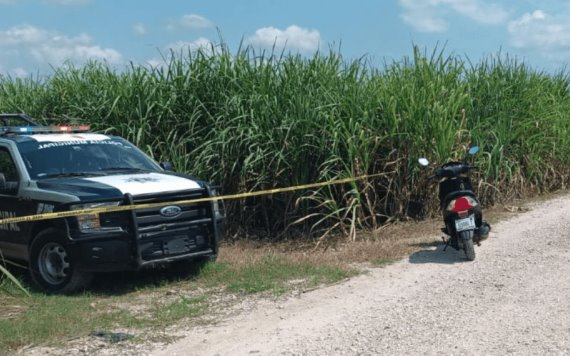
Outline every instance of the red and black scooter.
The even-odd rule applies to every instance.
[[[462,249],[465,253],[468,260],[473,261],[475,258],[474,244],[479,245],[480,241],[485,240],[488,236],[491,228],[489,224],[482,220],[482,210],[478,199],[474,192],[469,175],[470,171],[476,167],[467,164],[467,158],[476,154],[479,150],[478,146],[474,146],[469,149],[468,154],[462,162],[454,161],[446,163],[436,170],[434,174],[431,178],[435,178],[439,179],[439,194],[440,206],[442,210],[445,226],[441,231],[450,237],[447,240],[443,238],[446,245],[444,251],[449,245],[457,250]],[[419,164],[425,167],[429,165],[429,161],[425,158],[419,158]]]

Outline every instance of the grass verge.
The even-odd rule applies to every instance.
[[[17,296],[17,287],[4,282],[2,292],[3,304],[0,308],[0,350],[16,350],[28,345],[55,344],[70,339],[87,336],[100,330],[127,331],[140,335],[151,330],[158,330],[185,320],[199,322],[200,317],[209,317],[209,312],[217,309],[212,300],[221,300],[215,295],[239,295],[266,293],[272,296],[278,296],[293,289],[313,287],[320,284],[335,282],[358,273],[355,269],[337,266],[321,265],[287,259],[284,255],[267,252],[252,259],[239,262],[229,260],[206,264],[199,267],[181,264],[169,269],[151,270],[139,273],[125,273],[99,276],[93,287],[87,292],[71,296],[52,296],[32,292],[30,297]]]

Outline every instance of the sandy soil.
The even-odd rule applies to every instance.
[[[458,354],[503,355],[570,354],[570,195],[538,204],[529,211],[510,220],[495,225],[489,239],[476,249],[477,257],[474,262],[467,262],[461,253],[452,249],[442,252],[442,246],[417,252],[407,259],[343,283],[309,292],[285,300],[260,302],[254,309],[230,317],[217,325],[193,328],[185,332],[185,337],[169,345],[146,351],[154,355],[391,355],[399,354],[448,355]]]

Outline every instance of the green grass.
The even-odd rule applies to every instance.
[[[183,318],[194,317],[198,316],[206,312],[206,302],[205,297],[190,298],[182,296],[178,296],[174,302],[159,305],[152,310],[152,316],[150,325],[160,325],[165,326],[174,323]]]
[[[372,265],[376,267],[383,267],[391,264],[397,261],[393,260],[395,259],[380,258],[371,261]]]
[[[222,263],[211,264],[205,267],[202,271],[203,282],[210,286],[224,284],[229,292],[249,294],[264,292],[269,292],[275,295],[279,295],[293,288],[306,287],[313,287],[320,284],[331,283],[347,278],[357,273],[356,271],[301,262],[290,262],[282,258],[270,255],[257,262],[245,265],[238,268]]]
[[[100,297],[86,294],[74,296],[49,296],[34,294],[30,300],[11,301],[15,304],[23,303],[24,311],[18,314],[14,313],[13,317],[9,319],[0,318],[0,349],[5,350],[13,350],[26,345],[56,342],[86,335],[99,330],[114,330],[128,328],[140,332],[142,328],[155,327],[162,327],[173,324],[184,318],[191,318],[199,316],[206,311],[206,304],[203,297],[197,298],[188,298],[181,296],[170,302],[166,303],[153,302],[144,315],[137,315],[125,309],[121,310],[113,307],[113,302],[120,302],[127,303],[124,297],[112,297],[104,300]]]
[[[230,194],[384,172],[383,178],[320,189],[313,192],[296,192],[226,202],[229,231],[261,236],[294,236],[301,232],[322,235],[333,228],[354,239],[357,228],[374,228],[388,219],[404,217],[408,203],[427,189],[424,176],[417,167],[417,157],[424,156],[436,164],[462,157],[467,147],[476,144],[482,148],[475,162],[482,170],[475,176],[477,192],[485,205],[525,195],[555,190],[570,183],[570,102],[568,73],[547,73],[534,70],[523,62],[502,54],[474,63],[467,58],[447,54],[437,48],[430,52],[414,48],[414,55],[375,67],[364,57],[358,60],[346,60],[337,52],[318,53],[311,57],[257,53],[250,48],[241,48],[234,54],[222,43],[213,53],[201,51],[173,54],[160,68],[133,66],[117,72],[101,63],[90,63],[83,67],[59,69],[47,77],[23,79],[0,77],[0,112],[26,112],[47,122],[81,121],[92,124],[96,129],[126,137],[158,160],[169,160],[179,170],[221,185],[224,193]],[[437,207],[435,189],[430,188],[428,208]]]
[[[17,292],[30,296],[26,288],[21,284],[19,280],[15,277],[4,267],[0,264],[0,292],[4,290],[9,290],[13,286],[17,287]]]
[[[474,177],[477,193],[485,205],[565,187],[570,183],[570,80],[565,70],[555,74],[536,71],[521,61],[500,55],[477,62],[436,49],[431,52],[414,49],[413,56],[374,67],[365,58],[347,61],[337,52],[318,53],[311,57],[258,53],[247,47],[232,53],[222,44],[212,55],[203,51],[175,54],[160,68],[133,66],[117,72],[101,63],[90,63],[83,67],[59,69],[47,77],[11,78],[0,76],[0,112],[25,112],[45,123],[80,122],[91,124],[96,130],[125,136],[157,160],[170,160],[178,170],[220,184],[227,194],[295,185],[382,172],[383,178],[323,188],[316,191],[288,193],[226,202],[228,233],[268,238],[305,236],[310,233],[326,237],[333,228],[354,240],[359,228],[374,228],[390,219],[404,217],[409,202],[427,194],[427,208],[436,209],[437,189],[426,184],[426,173],[419,170],[417,158],[423,156],[435,164],[462,157],[469,146],[477,143],[482,149],[475,162],[481,169]],[[176,281],[160,278],[107,286],[107,292],[65,297],[32,294],[31,298],[13,298],[21,292],[5,272],[0,272],[0,292],[8,319],[0,319],[0,350],[87,334],[96,329],[126,327],[158,327],[208,312],[208,297],[182,294],[168,297],[163,304],[142,300],[147,307],[141,314],[114,304],[131,303],[142,293],[199,287],[224,289],[233,293],[267,293],[278,295],[286,290],[333,282],[351,275],[354,271],[289,261],[271,256],[249,264],[209,264],[201,271]]]
[[[29,297],[19,296],[16,285],[6,286],[0,292],[3,304],[0,308],[0,350],[15,350],[25,345],[55,343],[77,337],[86,336],[95,331],[132,330],[133,334],[143,337],[153,330],[164,328],[185,320],[193,320],[207,314],[215,308],[225,308],[209,304],[213,295],[222,291],[226,293],[251,294],[265,292],[278,295],[295,288],[304,288],[337,281],[358,273],[354,270],[316,265],[308,263],[288,262],[282,258],[268,256],[260,261],[249,264],[208,263],[200,270],[195,270],[189,266],[186,271],[154,271],[136,277],[106,276],[100,284],[87,293],[70,296],[52,296],[34,293]],[[199,287],[202,292],[195,292]],[[118,284],[121,289],[115,289]]]
[[[78,297],[64,297],[35,295],[29,300],[24,300],[25,311],[9,320],[0,319],[0,348],[5,350],[23,346],[34,340],[47,340],[61,338],[86,331],[92,327],[105,327],[105,322],[94,322],[93,316],[86,313],[93,298],[84,296]]]

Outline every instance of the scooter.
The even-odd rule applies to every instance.
[[[444,251],[450,246],[458,250],[463,250],[468,260],[473,261],[475,257],[474,243],[480,246],[480,242],[488,238],[491,226],[482,219],[482,210],[478,199],[474,192],[469,175],[470,171],[476,168],[467,163],[468,157],[474,155],[479,151],[479,147],[473,146],[469,150],[463,162],[453,161],[443,164],[440,168],[436,169],[434,174],[431,178],[439,178],[439,194],[440,206],[442,210],[445,227],[440,230],[448,236],[448,240],[442,237],[445,244]],[[420,166],[427,167],[430,163],[425,157],[418,160]]]

